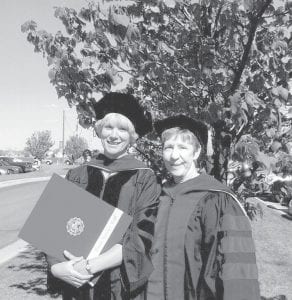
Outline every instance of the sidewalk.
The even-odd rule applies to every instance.
[[[18,176],[13,179],[0,181],[0,189],[3,188],[23,184],[34,182],[48,181],[53,173],[56,173],[65,178],[65,171],[63,167],[59,168],[46,168],[45,172],[34,172],[18,174],[13,174]],[[19,254],[19,253],[25,249],[23,241],[18,239],[11,244],[2,248],[0,246],[0,266],[7,261],[13,258]],[[40,176],[44,174],[48,174],[50,176]],[[0,295],[0,300],[1,300],[1,293]],[[24,178],[22,177],[27,176]]]
[[[0,299],[2,300],[6,299],[13,300],[37,300],[44,299],[42,300],[61,299],[61,297],[57,295],[49,295],[46,290],[46,263],[43,254],[37,251],[30,246],[26,250],[18,255],[18,256],[2,265],[1,264],[0,281]]]
[[[39,177],[29,178],[31,177],[18,179],[4,181],[0,182],[0,188],[12,186],[16,185],[21,184],[32,182],[36,182],[49,180],[51,176],[48,176],[44,177]],[[65,176],[64,174],[63,176]]]
[[[45,261],[42,254],[30,246],[25,242],[21,240],[17,240],[17,241],[1,249],[0,250],[0,266],[1,270],[0,275],[0,300],[20,300],[25,299],[30,300],[45,299],[43,300],[56,299],[61,299],[61,297],[53,296],[49,295],[46,290],[46,284]],[[3,188],[15,185],[23,184],[31,182],[48,181],[53,173],[56,173],[64,177],[69,168],[63,165],[49,166],[45,166],[39,171],[25,173],[0,176],[0,188]]]
[[[257,201],[261,203],[266,206],[266,207],[274,210],[281,215],[281,216],[290,220],[292,220],[292,214],[291,216],[288,212],[288,207],[286,206],[281,205],[280,203],[276,202],[265,201],[258,198],[257,197]],[[252,200],[251,202],[253,202]]]
[[[1,270],[0,275],[0,300],[23,300],[37,300],[41,299],[46,300],[57,299],[61,299],[61,297],[56,295],[52,296],[47,293],[46,286],[46,263],[42,254],[22,240],[17,240],[17,241],[1,249],[0,250],[0,266]],[[56,173],[64,177],[69,168],[67,167],[59,165],[60,166],[44,166],[43,170],[33,172],[3,176],[0,176],[0,188],[4,188],[10,186],[32,182],[44,181],[49,180],[52,174]]]

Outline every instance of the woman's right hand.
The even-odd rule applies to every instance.
[[[74,264],[82,260],[84,258],[80,257],[73,258],[75,259],[56,264],[51,267],[51,272],[53,276],[62,280],[77,288],[81,287],[83,285],[87,282],[92,278],[92,275],[87,275],[78,273],[74,268]]]

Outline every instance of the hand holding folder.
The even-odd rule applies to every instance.
[[[88,275],[88,271],[86,269],[86,265],[87,261],[84,259],[81,260],[77,262],[73,265],[74,269],[75,270],[79,273],[83,275]],[[95,274],[89,279],[87,283],[92,287],[94,286],[102,275],[103,273],[103,271]],[[64,255],[68,257],[68,259],[74,259],[75,257],[74,255],[70,254],[70,256]]]
[[[87,262],[88,261],[83,258],[82,259],[73,264],[74,270],[75,270],[80,274],[85,275],[89,275],[88,270],[86,270],[86,266]],[[92,278],[89,279],[87,283],[91,286],[93,287],[97,282],[102,275],[103,273],[103,271],[101,271],[94,274],[93,274]],[[64,256],[69,260],[74,260],[79,259],[71,253],[67,251],[64,251]]]
[[[93,276],[89,274],[85,274],[85,272],[84,271],[80,272],[77,271],[79,270],[75,270],[76,265],[84,260],[82,257],[76,257],[68,261],[57,263],[52,265],[51,270],[52,274],[57,278],[77,288],[81,287],[82,286],[92,279]]]
[[[51,256],[55,257],[60,261],[65,261],[63,251],[66,250],[77,256],[82,256],[87,259],[95,258],[121,241],[124,234],[132,221],[131,217],[119,209],[112,206],[69,181],[55,174],[51,178],[19,234],[19,237],[28,242],[40,250]]]

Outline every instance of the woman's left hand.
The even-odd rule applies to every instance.
[[[92,275],[88,275],[82,274],[78,272],[74,269],[74,265],[78,262],[83,260],[85,259],[76,257],[73,259],[65,262],[59,263],[56,264],[51,267],[51,271],[54,276],[70,284],[75,287],[79,288],[80,287],[89,281],[92,277]]]
[[[85,275],[93,275],[89,273],[86,269],[86,261],[85,259],[81,259],[81,260],[76,261],[73,265],[74,270],[79,273]],[[73,260],[77,259],[77,257],[73,255],[73,254],[66,250],[64,252],[64,256],[69,260]]]

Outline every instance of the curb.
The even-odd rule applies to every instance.
[[[280,204],[276,202],[266,201],[263,200],[258,197],[252,197],[258,200],[261,204],[270,209],[272,209],[280,215],[286,217],[291,220],[292,216],[288,213],[288,207],[280,205]]]
[[[0,250],[0,266],[6,262],[17,256],[19,253],[24,251],[27,250],[28,243],[20,239],[18,239],[18,240],[7,246],[1,249]]]
[[[45,177],[41,177],[29,178],[25,178],[12,180],[4,181],[0,182],[0,188],[8,187],[10,186],[22,184],[27,183],[35,182],[46,181],[50,179],[51,177],[52,176],[47,176]],[[59,175],[64,178],[66,176],[64,175]]]
[[[17,256],[20,252],[27,250],[28,243],[20,239],[19,239],[14,242],[2,248],[0,248],[0,266],[6,262]],[[6,187],[28,183],[34,182],[47,181],[51,178],[51,176],[47,176],[45,177],[27,178],[12,180],[1,182],[0,183],[0,189]],[[60,176],[65,177],[65,174]]]

